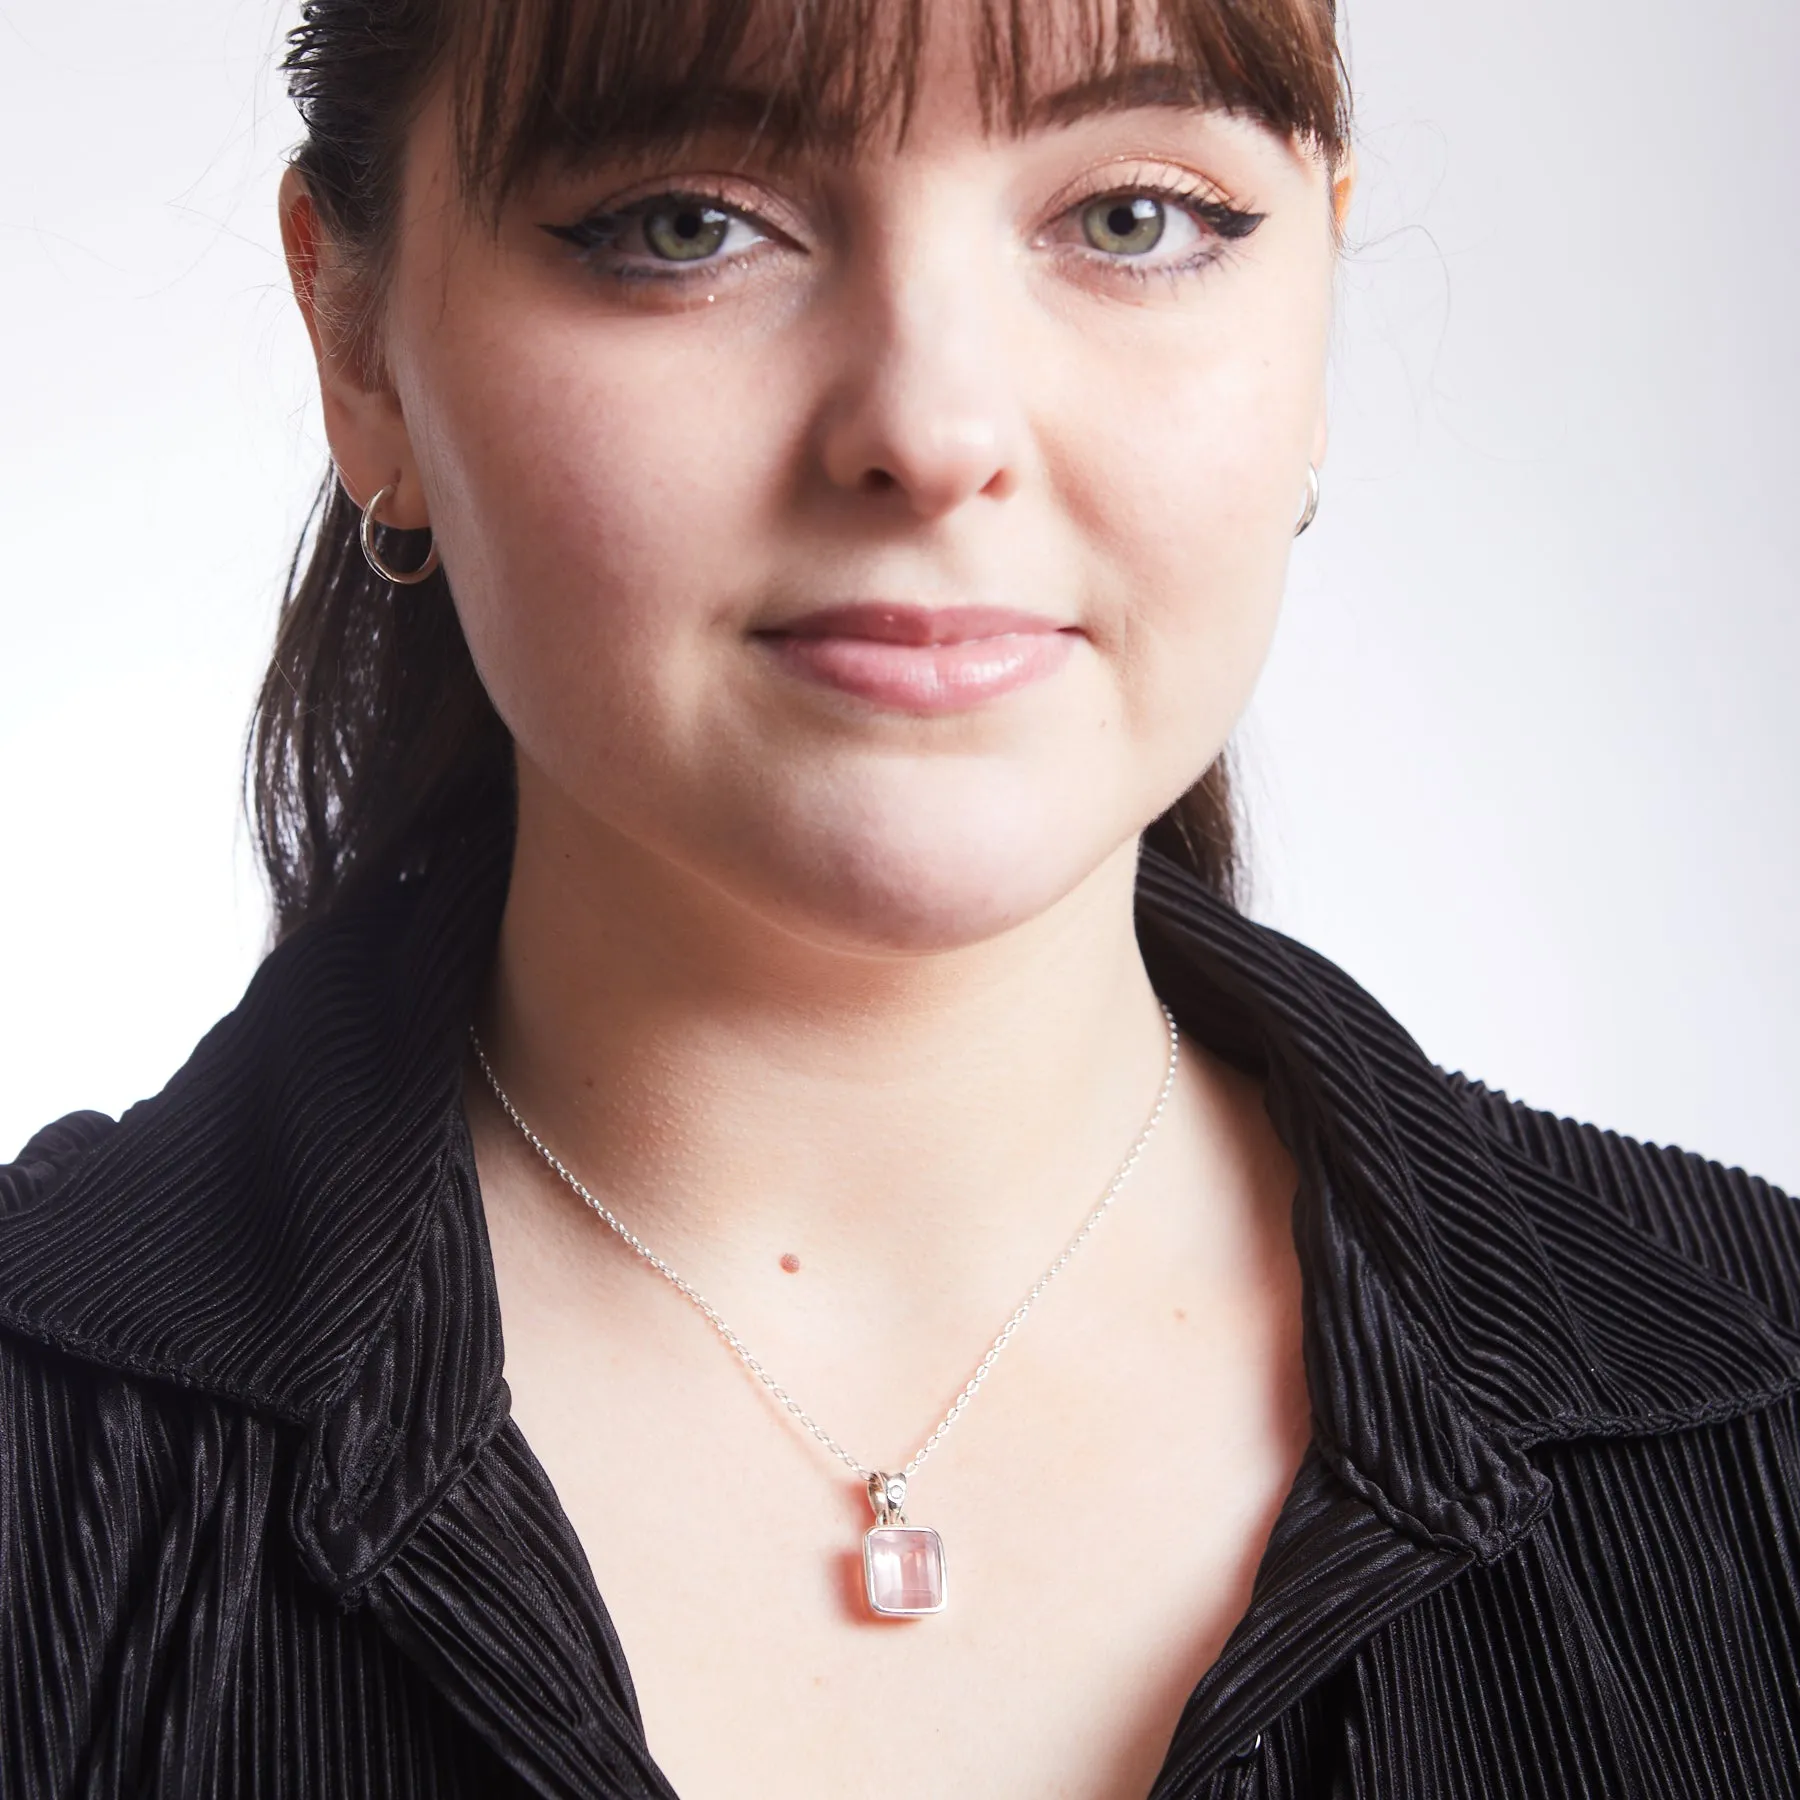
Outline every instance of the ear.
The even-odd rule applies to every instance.
[[[1341,249],[1358,176],[1356,153],[1353,148],[1347,148],[1332,177],[1331,196],[1334,236]],[[1310,457],[1315,469],[1323,469],[1328,449],[1329,432],[1326,401],[1321,397]]]
[[[326,435],[339,476],[352,501],[360,507],[384,486],[393,490],[381,507],[380,523],[410,530],[429,524],[415,460],[398,399],[387,380],[365,320],[358,319],[353,279],[342,250],[329,233],[300,172],[291,166],[284,172],[279,195],[281,233],[290,279],[311,340],[319,376]]]
[[[1333,177],[1331,198],[1336,229],[1340,239],[1347,229],[1349,214],[1358,178],[1358,167],[1356,153],[1353,147],[1346,147],[1342,160],[1337,166]]]

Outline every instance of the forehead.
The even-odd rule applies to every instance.
[[[495,206],[544,165],[575,165],[722,132],[741,136],[765,159],[822,152],[850,154],[880,134],[902,142],[925,92],[950,81],[969,91],[984,131],[1020,133],[1108,105],[1187,105],[1239,112],[1334,155],[1342,139],[1343,105],[1329,0],[459,0],[449,44],[450,98],[460,180],[470,200]]]

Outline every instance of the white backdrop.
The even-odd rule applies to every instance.
[[[1335,438],[1320,521],[1298,550],[1288,614],[1242,746],[1256,831],[1257,911],[1342,962],[1409,1025],[1430,1053],[1537,1103],[1708,1152],[1800,1189],[1800,726],[1800,600],[1791,429],[1800,412],[1800,259],[1791,189],[1800,170],[1800,7],[1777,0],[1641,1],[1624,23],[1615,0],[1515,0],[1476,9],[1429,0],[1349,0],[1363,174],[1338,335]],[[80,1105],[115,1111],[158,1086],[241,989],[263,946],[263,903],[238,806],[241,744],[286,558],[325,458],[299,322],[282,283],[272,197],[294,122],[272,70],[289,10],[275,0],[0,0],[0,1158],[45,1120]]]

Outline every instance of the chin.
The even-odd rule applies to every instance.
[[[822,830],[815,816],[797,842],[785,831],[764,836],[757,882],[767,905],[795,935],[864,953],[910,955],[953,951],[991,940],[1049,912],[1101,869],[1135,833],[1127,827],[1074,832],[1068,805],[1001,810],[964,805],[909,811],[893,809]]]

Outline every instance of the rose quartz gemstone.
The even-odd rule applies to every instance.
[[[864,1560],[868,1601],[872,1612],[885,1617],[909,1617],[939,1612],[945,1604],[944,1554],[940,1537],[932,1527],[889,1525],[870,1527],[864,1538]]]

